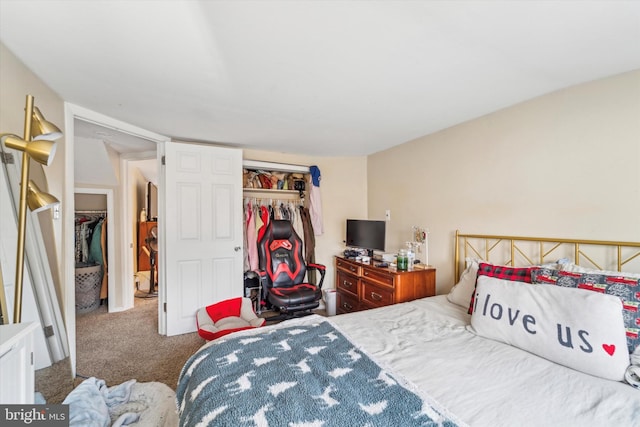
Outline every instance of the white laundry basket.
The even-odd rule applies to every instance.
[[[324,291],[324,299],[326,312],[328,316],[332,316],[336,315],[336,298],[337,294],[335,289],[328,289]]]
[[[98,308],[100,301],[100,294],[102,282],[102,266],[98,264],[97,265],[76,267],[75,272],[75,296],[76,312],[81,314],[90,312]]]

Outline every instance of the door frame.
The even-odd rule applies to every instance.
[[[64,153],[65,157],[64,186],[62,205],[62,247],[61,262],[63,266],[61,271],[64,294],[62,300],[62,308],[64,315],[69,346],[70,364],[73,378],[76,374],[76,363],[77,359],[76,336],[75,289],[75,256],[74,252],[75,244],[75,208],[74,195],[75,191],[74,148],[75,140],[74,123],[75,119],[86,121],[158,143],[169,141],[169,137],[152,132],[71,103],[65,101],[64,105],[65,115],[65,138]],[[113,277],[117,275],[120,286],[126,286],[129,278],[124,276],[127,269],[120,266],[113,266]],[[126,218],[126,214],[120,210],[118,217]]]

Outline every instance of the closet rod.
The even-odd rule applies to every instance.
[[[254,198],[250,197],[248,198],[244,198],[245,203],[252,202],[258,204],[266,203],[270,204],[275,203],[281,204],[292,203],[298,203],[303,204],[305,200],[301,198],[289,199],[285,199],[263,198]]]

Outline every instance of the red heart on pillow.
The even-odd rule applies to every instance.
[[[611,356],[614,354],[615,350],[615,345],[612,344],[612,345],[603,344],[602,346],[605,351],[606,352]]]

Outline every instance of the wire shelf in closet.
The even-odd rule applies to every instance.
[[[252,188],[243,188],[243,191],[247,193],[267,193],[272,194],[295,195],[299,195],[299,191],[297,190],[288,190],[274,189]]]

